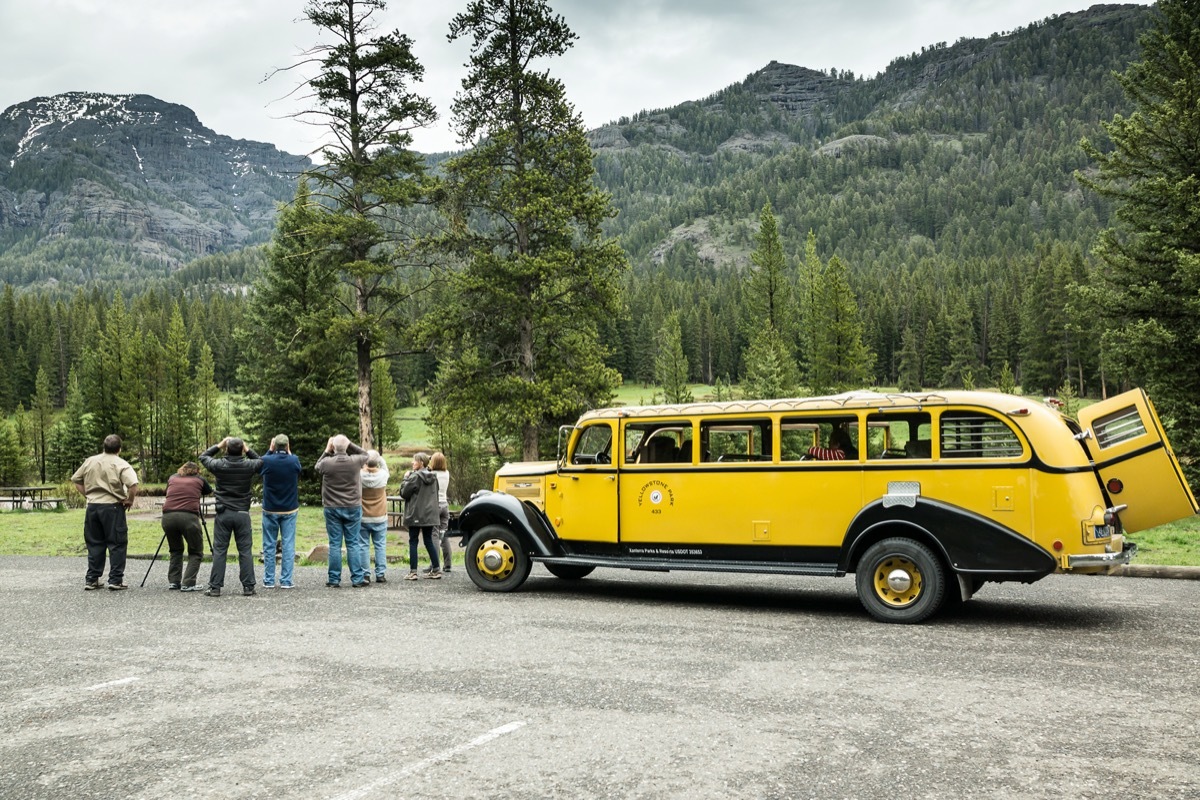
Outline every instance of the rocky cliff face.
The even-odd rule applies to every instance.
[[[43,246],[62,238],[102,239],[166,271],[201,255],[229,250],[266,240],[271,233],[277,203],[291,198],[298,174],[310,165],[307,159],[283,153],[270,144],[231,139],[206,128],[189,108],[144,95],[117,95],[76,92],[19,103],[0,114],[0,260],[7,256],[5,244],[35,238]],[[96,273],[86,262],[67,266],[67,272],[43,277],[87,279]]]

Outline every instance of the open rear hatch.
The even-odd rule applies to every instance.
[[[1190,516],[1200,510],[1151,402],[1143,390],[1136,389],[1080,410],[1079,423],[1092,434],[1090,447],[1096,470],[1115,504],[1128,506],[1119,515],[1125,532],[1136,532]]]

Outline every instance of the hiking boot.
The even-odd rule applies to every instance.
[[[100,589],[101,585],[98,580],[96,581],[85,581],[84,591],[91,591]]]
[[[440,579],[444,576],[440,570],[432,570],[426,577],[429,579]]]
[[[209,587],[204,593],[205,596],[212,597],[220,597],[221,593],[221,589],[214,587]]]
[[[129,587],[123,583],[108,583],[108,589],[112,591],[120,591],[125,590]]]
[[[418,573],[416,571],[412,571],[407,575],[406,580],[411,581],[415,581],[419,579]]]
[[[387,583],[386,575],[379,575],[375,577],[375,582],[380,584]]]
[[[255,596],[256,592],[255,587],[251,586],[252,587],[244,587],[243,592],[243,596]]]

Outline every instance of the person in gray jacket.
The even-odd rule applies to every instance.
[[[261,470],[262,462],[255,451],[248,449],[240,438],[227,437],[198,456],[200,463],[214,475],[216,482],[214,494],[215,514],[213,537],[213,559],[206,596],[219,597],[223,586],[228,548],[232,534],[238,550],[240,579],[245,597],[255,595],[255,581],[252,526],[249,512],[252,496],[251,491],[253,479]],[[224,459],[215,457],[223,447],[226,453]]]
[[[438,487],[436,474],[428,469],[429,457],[425,452],[419,452],[413,458],[412,469],[405,473],[399,492],[405,503],[403,521],[409,533],[410,573],[406,580],[417,580],[418,539],[422,537],[431,562],[431,568],[427,578],[439,580],[442,576],[437,548],[433,544],[433,530],[439,520]]]
[[[364,588],[369,586],[369,553],[367,543],[361,532],[362,502],[360,472],[368,458],[367,451],[350,442],[347,436],[337,434],[328,440],[325,450],[316,463],[315,470],[322,475],[322,501],[329,546],[327,587],[336,588],[340,586],[342,569],[341,548],[344,539],[352,587]]]

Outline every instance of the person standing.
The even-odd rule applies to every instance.
[[[300,460],[290,450],[290,440],[285,434],[278,434],[271,442],[267,453],[263,456],[260,471],[262,482],[262,550],[264,562],[263,587],[272,589],[275,585],[275,560],[277,541],[282,545],[279,585],[282,589],[293,589],[293,575],[295,556],[295,535],[299,507],[298,482],[302,467]]]
[[[262,462],[252,449],[247,449],[241,438],[227,437],[198,456],[200,461],[216,478],[213,559],[206,596],[219,597],[223,588],[228,547],[232,535],[238,550],[240,579],[245,597],[255,595],[252,524],[249,511],[252,498],[251,490],[254,477],[260,472]],[[222,459],[214,457],[223,447],[226,454]]]
[[[376,450],[369,450],[367,460],[361,472],[362,517],[361,521],[363,537],[368,549],[368,559],[373,546],[375,566],[375,582],[386,583],[386,569],[387,501],[386,497],[387,485],[390,476],[386,461]],[[369,562],[365,564],[369,574]]]
[[[99,590],[107,556],[109,565],[108,588],[115,591],[128,588],[123,580],[128,540],[126,510],[131,507],[137,494],[138,478],[132,467],[120,456],[122,441],[120,436],[113,433],[104,439],[102,453],[87,458],[70,478],[76,489],[87,501],[84,524],[84,536],[87,553],[87,567],[84,590]]]
[[[437,550],[433,545],[432,532],[438,521],[437,478],[428,468],[429,456],[422,451],[413,456],[412,468],[405,474],[399,492],[405,502],[403,520],[409,534],[410,572],[406,580],[417,580],[418,539],[422,537],[430,557],[431,565],[427,578],[438,579],[442,577]]]
[[[339,434],[329,438],[325,449],[314,467],[322,476],[322,501],[327,532],[329,552],[327,588],[340,587],[342,566],[341,555],[342,542],[345,542],[348,566],[351,576],[351,583],[354,588],[364,588],[369,586],[367,567],[367,546],[361,532],[362,504],[360,472],[368,457],[366,451],[350,442],[346,436]]]
[[[196,581],[203,554],[203,543],[201,519],[201,497],[212,494],[212,489],[206,480],[199,475],[199,465],[190,461],[182,465],[175,474],[168,477],[161,524],[169,546],[168,589],[189,592],[199,590]],[[183,553],[185,541],[187,545],[188,559],[186,571],[183,566]]]
[[[446,535],[449,522],[448,489],[450,478],[446,457],[442,452],[438,451],[431,456],[430,463],[430,469],[437,478],[438,496],[438,519],[433,538],[435,547],[440,549],[444,574],[449,575],[452,570],[452,563],[450,543]]]

